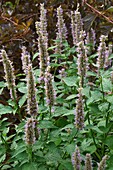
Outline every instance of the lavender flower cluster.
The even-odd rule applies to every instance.
[[[58,30],[57,35],[57,40],[58,38],[61,42],[62,43],[65,39],[66,41],[67,35],[67,30],[63,17],[63,10],[60,5],[57,9],[57,16],[58,18],[57,25],[56,25]]]
[[[98,165],[98,169],[96,170],[105,170],[106,166],[106,161],[108,158],[108,156],[106,154],[102,159],[100,163]]]
[[[56,39],[55,46],[56,44],[55,53],[57,54],[61,54],[63,43],[67,38],[67,30],[63,16],[63,10],[60,5],[57,9],[57,22],[56,26],[57,28]]]
[[[71,159],[74,170],[81,170],[81,165],[82,161],[79,148],[77,145],[74,152],[72,155],[72,159]],[[91,160],[91,155],[87,153],[86,156],[85,161],[85,165],[84,170],[93,170],[92,159]],[[98,167],[97,170],[105,170],[106,166],[106,161],[108,157],[109,156],[105,155],[100,162],[101,163],[97,163]]]
[[[86,155],[85,164],[85,169],[83,170],[93,170],[92,163],[91,155],[87,153]]]
[[[44,79],[46,70],[50,62],[50,58],[48,52],[48,38],[47,27],[47,23],[46,14],[47,12],[45,8],[44,9],[44,4],[41,4],[40,7],[40,21],[38,21],[35,23],[36,29],[36,31],[38,35],[38,44],[39,54],[39,58],[40,64],[39,62],[40,68],[40,82],[43,83],[44,83]]]
[[[34,117],[36,117],[38,113],[38,106],[36,98],[36,91],[34,77],[32,69],[32,65],[30,63],[28,66],[27,82],[27,108],[28,114]]]
[[[35,133],[36,126],[35,123],[35,119],[31,118],[29,118],[26,123],[25,126],[25,138],[26,144],[31,145],[33,145],[34,144],[36,140]]]
[[[25,74],[27,74],[28,65],[32,62],[30,60],[30,55],[27,51],[25,46],[22,46],[21,61],[22,59],[22,68]]]
[[[78,147],[79,146],[76,146],[75,151],[72,155],[72,164],[74,168],[74,170],[80,170],[81,168],[81,160],[80,151]]]
[[[32,145],[37,141],[35,140],[39,138],[40,131],[38,127],[37,126],[38,122],[35,118],[34,120],[31,116],[31,118],[28,118],[26,123],[25,126],[25,141],[27,145]]]
[[[38,140],[39,134],[39,128],[37,127],[38,123],[38,120],[37,122],[36,118],[38,114],[38,105],[36,97],[36,89],[35,80],[32,67],[32,64],[30,60],[30,56],[28,52],[26,51],[26,47],[23,46],[22,49],[22,53],[21,57],[22,63],[22,68],[26,75],[27,85],[27,112],[30,116],[32,118],[28,118],[26,123],[25,126],[25,138],[26,144],[31,145],[33,145],[35,142],[37,138]]]
[[[73,43],[76,47],[77,43],[79,43],[81,41],[80,34],[81,31],[83,31],[83,24],[80,12],[78,11],[78,7],[76,11],[71,11],[71,23],[72,35],[73,39]]]
[[[15,82],[14,67],[13,69],[12,63],[9,59],[5,50],[1,50],[0,56],[2,57],[3,65],[4,67],[5,77],[7,84],[7,86],[10,91],[10,95],[12,99],[16,101],[17,96],[16,92],[16,88],[14,87],[16,87]]]
[[[98,72],[99,74],[100,69],[104,68],[104,66],[106,55],[106,49],[107,49],[105,41],[106,41],[107,37],[108,36],[102,35],[101,35],[100,39],[100,43],[98,49],[98,56],[97,60]]]
[[[78,130],[82,130],[84,127],[84,107],[82,93],[82,88],[79,88],[78,91],[78,99],[76,100],[76,104],[75,119],[75,125]]]
[[[83,87],[86,76],[86,75],[88,68],[88,60],[87,53],[87,49],[85,48],[84,41],[82,41],[78,43],[77,52],[78,52],[77,55],[78,58],[77,59],[78,72],[79,78],[80,76],[79,86],[82,87]]]
[[[45,74],[45,80],[44,78],[45,82],[45,86],[46,100],[47,105],[51,107],[53,109],[55,102],[55,100],[56,96],[55,91],[53,87],[53,78],[51,74],[50,72],[49,74],[48,70]]]

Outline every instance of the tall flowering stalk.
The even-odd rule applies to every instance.
[[[49,66],[50,60],[48,52],[48,39],[47,26],[46,12],[47,13],[46,9],[44,9],[44,4],[41,4],[40,9],[40,19],[39,23],[38,20],[35,24],[36,28],[36,31],[38,35],[38,44],[39,54],[39,58],[40,64],[39,62],[40,68],[40,83],[41,81],[43,85],[44,83],[45,71],[46,71],[48,64]]]
[[[100,43],[98,49],[98,53],[97,64],[98,70],[97,71],[99,75],[100,69],[104,68],[104,66],[106,55],[106,51],[107,49],[105,41],[106,41],[107,37],[108,36],[102,35],[101,35],[100,39]]]
[[[79,146],[76,146],[75,151],[72,155],[72,163],[74,170],[80,170],[81,168],[81,160],[80,151],[78,147]]]
[[[55,100],[56,94],[55,96],[55,91],[53,85],[53,78],[51,74],[51,72],[50,74],[48,70],[45,74],[45,80],[44,78],[45,82],[45,88],[46,98],[46,102],[50,109],[50,115],[52,110],[54,108]]]
[[[47,25],[47,16],[46,18],[47,11],[44,7],[44,4],[40,4],[40,17],[39,28],[41,33],[46,39],[45,38],[46,44],[47,46],[48,44],[48,38]]]
[[[92,164],[91,155],[90,154],[86,154],[85,167],[85,169],[83,170],[93,170]]]
[[[36,122],[35,124],[35,119],[31,118],[29,118],[26,123],[25,126],[25,140],[26,144],[31,145],[33,145],[34,144],[36,140],[35,134],[36,124],[35,126]]]
[[[105,57],[104,68],[107,68],[112,65],[111,64],[112,62],[110,58],[109,60],[109,56],[112,54],[112,47],[113,49],[112,43],[109,43],[105,53]]]
[[[57,46],[55,50],[55,53],[60,54],[61,54],[63,43],[67,38],[67,30],[63,16],[63,10],[60,5],[57,9],[57,25],[56,23],[57,28],[56,39],[55,45]]]
[[[57,37],[61,42],[62,43],[65,39],[66,41],[67,35],[67,30],[63,17],[63,10],[60,5],[57,9],[57,19],[58,17],[57,25],[56,25],[58,30]]]
[[[98,169],[96,170],[105,170],[106,166],[106,161],[108,157],[106,154],[102,159],[100,163],[98,165]]]
[[[16,101],[17,96],[15,86],[16,88],[15,82],[14,67],[13,69],[12,63],[9,59],[5,50],[1,50],[1,53],[0,54],[2,58],[4,68],[6,83],[7,81],[7,86],[10,91],[10,95],[12,99]]]
[[[27,151],[29,160],[32,161],[33,155],[32,147],[33,145],[36,141],[36,140],[39,136],[39,131],[37,125],[37,120],[32,118],[33,117],[29,118],[28,118],[26,123],[25,126],[25,141],[27,145]]]
[[[81,88],[82,87],[83,87],[86,76],[86,75],[88,68],[88,63],[87,50],[84,44],[84,41],[82,41],[78,43],[77,52],[78,52],[77,55],[78,59],[77,57],[78,72],[78,74],[80,78],[79,84]]]
[[[84,104],[82,94],[82,88],[79,88],[78,91],[78,100],[77,98],[76,103],[75,118],[75,125],[78,130],[82,130],[84,127]]]
[[[96,38],[96,34],[94,29],[92,27],[91,30],[88,32],[86,34],[85,44],[87,45],[91,44],[93,46],[87,46],[88,52],[89,55],[93,49],[94,50],[95,50]]]
[[[24,45],[22,48],[21,61],[22,59],[22,68],[25,74],[27,74],[27,70],[28,66],[31,62],[30,60],[30,56],[28,52],[26,51],[26,47]]]
[[[83,24],[80,12],[78,11],[78,7],[76,11],[71,11],[71,26],[72,32],[73,44],[76,45],[77,45],[77,42],[78,44],[81,40],[80,36],[80,32],[83,31]]]
[[[38,113],[38,105],[36,99],[36,91],[34,77],[32,69],[32,65],[30,63],[28,66],[27,82],[27,110],[29,115],[31,115],[31,117],[36,117]]]

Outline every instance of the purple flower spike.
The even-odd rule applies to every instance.
[[[92,164],[91,155],[90,154],[86,154],[85,167],[85,169],[83,170],[93,170]]]
[[[38,112],[38,105],[36,99],[36,91],[34,77],[32,69],[32,65],[29,64],[28,67],[27,83],[27,108],[28,114],[30,114],[32,116],[37,116]]]
[[[76,106],[75,119],[75,125],[78,130],[82,130],[84,127],[84,108],[83,104],[84,106],[83,102],[82,93],[81,94],[82,88],[79,88],[78,90],[79,94],[78,98],[76,102]]]
[[[72,164],[75,170],[80,170],[81,166],[81,159],[80,152],[78,146],[76,146],[75,151],[72,155]]]
[[[47,71],[45,74],[45,87],[46,97],[46,101],[47,105],[53,107],[55,103],[55,91],[53,87],[52,81],[53,81],[52,75]]]
[[[7,86],[10,91],[10,95],[13,100],[16,100],[17,97],[16,92],[15,85],[16,87],[15,82],[15,80],[14,69],[12,65],[12,63],[9,59],[5,50],[1,50],[0,56],[2,57],[3,65],[4,67],[5,77],[7,84]]]

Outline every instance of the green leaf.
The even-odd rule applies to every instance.
[[[61,54],[51,54],[50,57],[52,57],[61,58]]]
[[[69,111],[69,110],[64,107],[58,107],[55,111],[55,112],[52,117],[58,117],[63,115]]]
[[[108,12],[113,13],[113,6],[111,6],[105,10]]]
[[[23,146],[21,146],[17,148],[18,149],[14,151],[16,152],[14,152],[12,158],[14,158],[18,156],[22,153],[26,151],[26,149],[25,145]]]
[[[4,165],[1,170],[6,170],[11,168],[11,166],[9,165]]]
[[[27,88],[24,82],[19,82],[21,83],[18,83],[17,87],[19,92],[23,93],[27,93]]]
[[[0,91],[0,96],[2,93],[4,88],[1,88]]]
[[[67,86],[76,86],[77,77],[73,76],[69,77],[67,77],[63,78],[63,80]]]
[[[69,124],[67,125],[61,129],[61,131],[66,129],[70,129],[74,128],[74,124]]]
[[[1,156],[0,159],[0,163],[4,161],[6,158],[6,154],[5,154]]]
[[[112,84],[110,80],[111,79],[103,78],[102,79],[103,91],[105,92],[109,92],[110,91],[111,93],[112,89]]]
[[[109,57],[109,59],[113,59],[113,55],[112,53]]]
[[[64,100],[69,100],[73,99],[78,95],[75,94],[73,94],[69,96]]]
[[[38,170],[47,170],[46,166],[42,165],[38,167]]]
[[[106,140],[105,139],[105,143],[112,151],[113,149],[113,136],[108,136]]]
[[[69,159],[65,160],[63,160],[62,159],[61,164],[63,167],[61,170],[65,170],[63,169],[68,170],[72,170],[73,169],[72,165],[71,160],[67,160]],[[61,169],[57,169],[59,170]]]
[[[92,155],[96,150],[96,146],[94,145],[90,145],[92,146],[88,146],[86,150],[86,151],[91,153]]]
[[[68,121],[67,123],[67,120],[62,117],[60,117],[55,121],[55,125],[58,127],[65,127],[63,126],[67,125]]]
[[[22,170],[37,170],[37,166],[36,163],[30,162],[32,163],[27,163],[22,166]]]
[[[58,149],[53,142],[52,142],[48,144],[48,148],[49,150],[47,154],[45,156],[47,162],[50,161],[51,163],[55,163],[56,165],[57,161],[60,161],[61,159],[61,157]]]
[[[56,45],[54,46],[52,46],[48,48],[48,50],[52,50],[56,48],[58,46]]]
[[[94,54],[88,57],[91,59],[96,58],[98,55],[98,53],[96,53]]]
[[[74,117],[74,111],[76,110],[69,110],[62,115],[63,116],[68,116],[73,115]]]
[[[19,101],[19,107],[22,107],[26,100],[27,95],[26,94],[22,96]]]
[[[89,71],[87,72],[87,76],[92,76],[96,77],[97,75],[95,72]]]
[[[105,102],[103,103],[101,103],[98,107],[101,112],[106,112],[107,111],[109,107],[109,103]]]
[[[87,104],[88,105],[101,100],[102,98],[102,93],[100,91],[96,90],[95,91],[91,91],[91,97],[89,99],[88,97]]]
[[[33,60],[40,55],[39,54],[38,52],[34,54],[32,60]]]
[[[86,150],[90,145],[91,147],[91,145],[93,142],[93,140],[88,138],[89,139],[84,139],[82,142],[81,147],[83,151],[87,151]]]
[[[17,89],[19,90],[18,91],[25,94],[26,92],[27,94],[27,87],[21,87]]]
[[[106,96],[106,100],[110,103],[113,104],[113,96]]]
[[[75,148],[75,143],[72,143],[68,145],[67,144],[66,149],[69,155],[70,153],[71,157],[73,152],[74,152]]]
[[[90,97],[90,87],[86,86],[88,87],[86,87],[82,89],[82,93],[88,98]]]
[[[12,113],[13,111],[12,107],[8,106],[4,106],[3,104],[0,104],[0,115],[2,115],[8,113]]]
[[[89,125],[86,127],[89,129],[91,129],[101,134],[103,134],[103,133],[97,126]]]
[[[112,170],[113,168],[113,154],[110,154],[108,161],[107,160],[108,164],[109,170]]]
[[[40,75],[40,69],[35,69],[34,72],[35,76],[39,77]]]
[[[1,81],[0,84],[0,88],[3,88],[7,86],[5,82],[3,81]]]
[[[55,126],[54,125],[51,121],[46,120],[42,120],[39,124],[38,128],[39,127],[41,129],[47,128],[45,129],[54,128],[58,128]]]
[[[59,146],[61,142],[62,141],[60,137],[57,137],[57,138],[54,142],[56,146]]]

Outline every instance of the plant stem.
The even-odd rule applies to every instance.
[[[52,107],[50,105],[49,107],[50,119],[51,117],[51,111]]]
[[[32,147],[32,145],[28,145],[27,148],[27,150],[29,162],[32,162],[33,158]]]
[[[105,97],[104,96],[104,92],[102,80],[102,75],[100,78],[100,85],[102,90],[103,98],[103,102]]]
[[[12,87],[12,94],[14,98],[15,107],[17,108],[17,112],[19,116],[20,120],[22,120],[22,116],[20,112],[20,108],[19,107],[16,99],[14,87]]]

